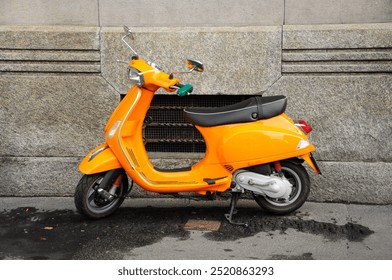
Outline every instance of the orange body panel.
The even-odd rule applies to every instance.
[[[223,164],[232,166],[234,170],[251,166],[272,162],[297,156],[314,151],[314,146],[311,145],[299,152],[296,148],[300,140],[308,140],[307,136],[295,126],[291,120],[284,114],[272,118],[248,123],[234,124],[215,127],[197,127],[206,140],[207,152],[213,151],[215,157],[215,161]]]
[[[115,169],[122,167],[116,157],[111,150],[106,144],[102,144],[91,151],[87,155],[82,161],[79,166],[80,171],[85,174],[93,174],[102,172]],[[90,158],[93,153],[104,148],[104,149],[91,159]]]
[[[131,61],[130,65],[143,72],[145,83],[143,87],[132,87],[110,118],[105,129],[106,137],[106,142],[109,148],[101,152],[92,161],[88,162],[89,154],[81,163],[80,170],[88,175],[95,171],[103,171],[122,167],[131,178],[140,186],[149,191],[162,193],[183,192],[197,192],[203,194],[207,192],[225,191],[230,188],[233,172],[238,169],[295,157],[303,157],[308,163],[308,155],[314,150],[314,146],[310,145],[302,149],[296,149],[301,140],[308,140],[306,135],[284,114],[269,119],[246,123],[225,125],[214,127],[197,127],[205,139],[207,148],[205,157],[188,171],[174,172],[165,172],[157,171],[149,159],[143,143],[142,130],[144,119],[155,92],[158,88],[162,87],[168,91],[173,91],[170,87],[179,82],[178,80],[150,66],[141,59]],[[213,184],[205,179],[213,179]]]

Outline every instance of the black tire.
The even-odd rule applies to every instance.
[[[255,200],[264,211],[274,214],[279,215],[283,215],[288,214],[298,209],[304,204],[308,197],[310,190],[310,181],[308,173],[302,165],[289,162],[282,162],[281,165],[283,174],[289,181],[293,186],[288,202],[282,199],[276,199],[265,196],[253,194]]]
[[[124,174],[121,185],[117,189],[115,195],[117,196],[111,201],[103,198],[97,191],[99,184],[102,180],[105,174],[106,173],[99,173],[97,174],[87,175],[83,175],[78,184],[75,191],[74,201],[78,212],[92,219],[98,219],[106,217],[110,215],[118,209],[123,202],[128,191],[128,177]],[[105,186],[101,187],[107,191],[109,191],[110,186]]]

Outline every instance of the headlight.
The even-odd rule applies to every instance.
[[[142,73],[135,68],[130,66],[128,68],[128,76],[132,84],[132,86],[136,84],[139,87],[144,85],[144,78]]]

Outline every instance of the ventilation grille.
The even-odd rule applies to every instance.
[[[229,171],[229,172],[233,172],[234,171],[234,167],[231,165],[224,165],[225,169]]]
[[[214,95],[208,96],[204,95],[183,97],[164,95],[156,95],[153,100],[145,120],[146,124],[143,133],[145,141],[146,150],[149,152],[187,153],[204,153],[206,148],[203,137],[194,126],[186,122],[183,116],[183,111],[185,108],[198,107],[221,107],[239,102],[250,97],[241,95]]]
[[[132,149],[131,149],[127,147],[127,149],[128,153],[131,158],[133,162],[136,166],[136,167],[140,167],[140,166]]]

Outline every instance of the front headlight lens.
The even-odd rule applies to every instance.
[[[128,77],[130,80],[132,84],[132,86],[136,84],[136,85],[140,87],[144,85],[144,78],[142,73],[135,68],[130,66],[128,68]]]

